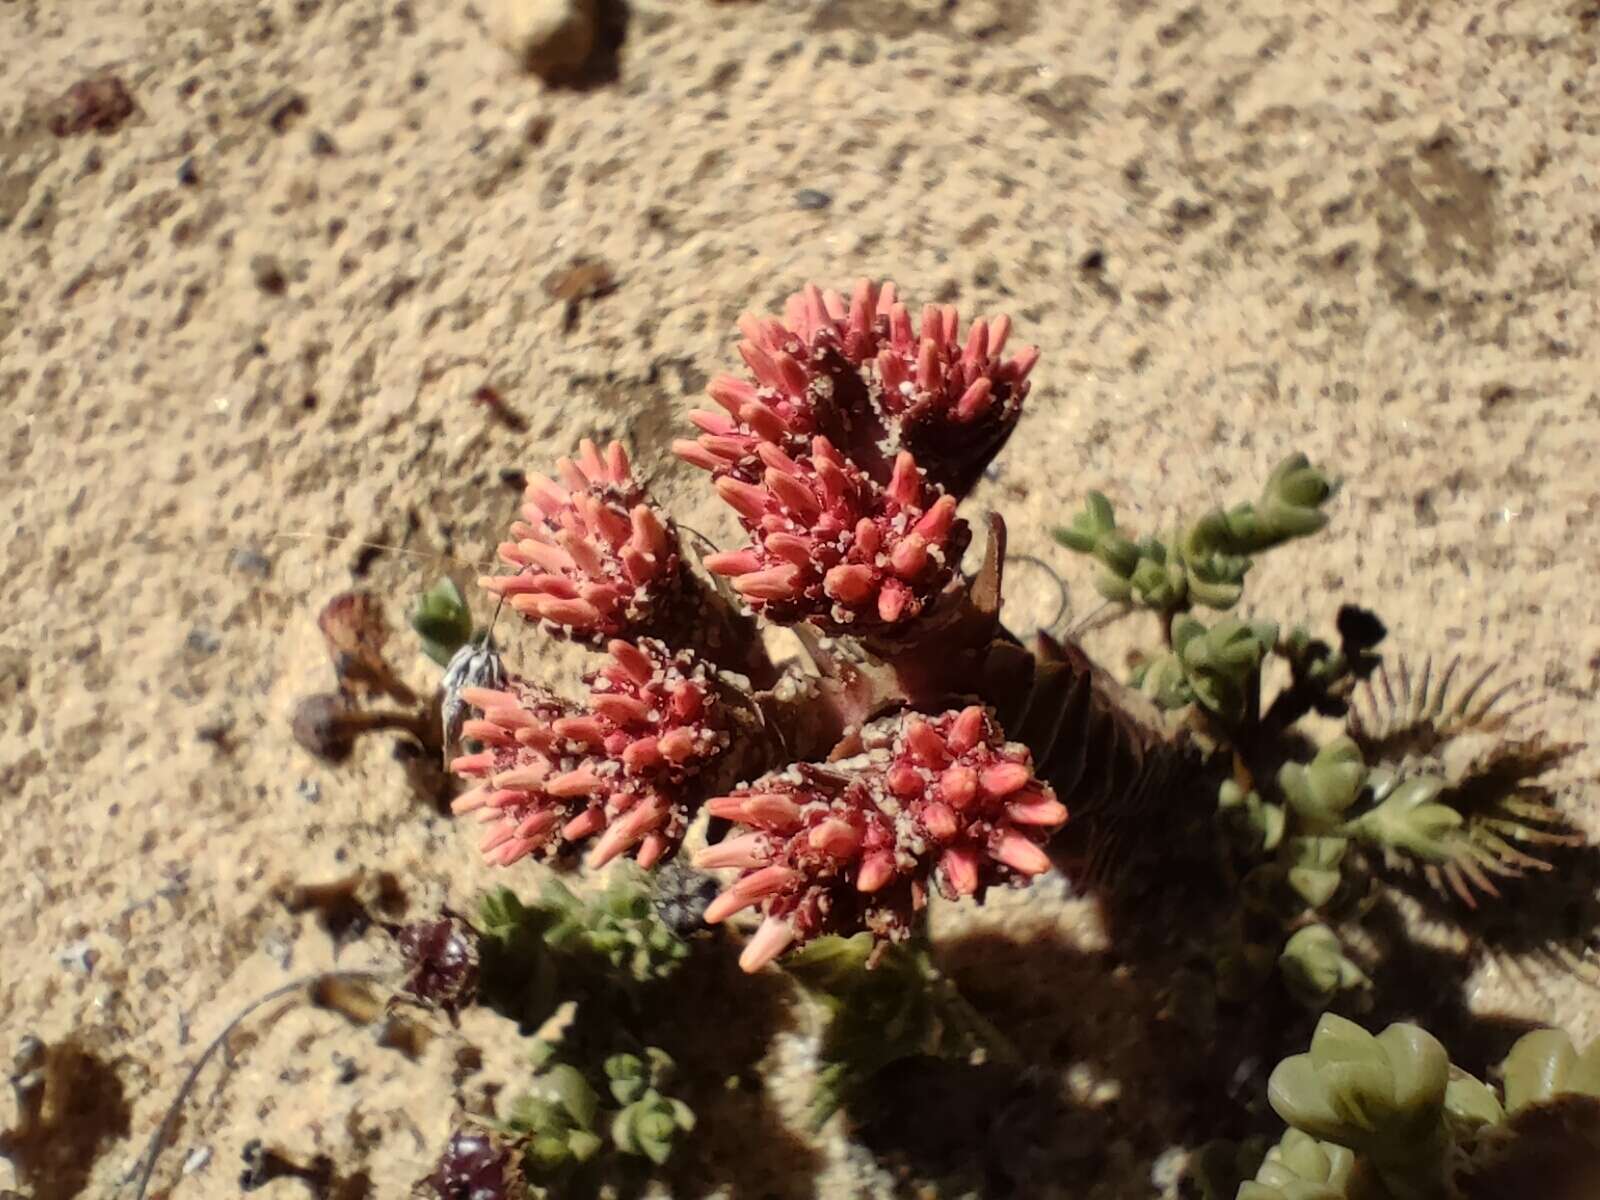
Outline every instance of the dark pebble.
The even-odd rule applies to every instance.
[[[250,264],[251,271],[257,287],[262,291],[271,295],[282,295],[287,287],[287,279],[274,256],[262,254],[253,257]]]
[[[272,568],[272,560],[254,548],[235,548],[229,555],[229,565],[235,569],[265,578],[270,575]]]
[[[201,656],[209,656],[217,652],[221,645],[220,638],[212,631],[203,627],[197,626],[189,631],[185,644],[188,651]]]
[[[827,193],[813,189],[801,189],[794,194],[795,203],[800,209],[811,211],[821,210],[830,206],[833,198]]]

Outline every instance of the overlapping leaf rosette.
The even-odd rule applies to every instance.
[[[717,615],[680,549],[675,527],[635,482],[622,449],[586,443],[549,478],[533,476],[520,522],[499,554],[514,570],[481,582],[525,616],[571,639],[608,644],[610,661],[590,678],[590,696],[579,706],[525,681],[462,693],[483,714],[462,729],[480,748],[453,763],[474,785],[454,805],[486,822],[485,855],[502,866],[587,841],[591,866],[631,851],[647,867],[675,851],[700,809],[742,829],[698,854],[701,866],[741,872],[706,913],[710,923],[758,907],[764,919],[741,960],[750,971],[819,934],[870,930],[886,941],[904,937],[932,888],[955,900],[1047,871],[1043,842],[1066,818],[1066,809],[974,692],[986,649],[997,636],[1000,523],[993,521],[987,584],[960,573],[971,532],[956,507],[1017,424],[1038,352],[1027,347],[1008,356],[1009,319],[976,320],[964,335],[954,307],[929,304],[915,320],[893,285],[860,281],[849,298],[810,285],[787,301],[782,319],[747,315],[739,321],[747,377],[718,376],[707,389],[717,408],[691,413],[700,436],[674,444],[679,457],[706,471],[745,532],[745,545],[706,556],[703,567],[726,580],[747,615]],[[751,617],[796,627],[816,671],[768,672]],[[740,654],[707,653],[705,629],[728,630]]]

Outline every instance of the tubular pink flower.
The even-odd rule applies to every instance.
[[[481,577],[479,583],[528,619],[541,621],[574,637],[594,639],[630,632],[647,623],[677,589],[683,571],[674,523],[652,503],[632,476],[623,446],[612,442],[603,456],[593,442],[585,438],[576,459],[558,460],[558,481],[535,475],[527,485],[521,520],[512,526],[512,539],[499,546],[499,557],[516,570],[513,574]]]
[[[970,535],[965,523],[955,518],[955,500],[927,484],[910,454],[899,455],[887,486],[875,484],[822,437],[816,437],[806,454],[795,457],[765,442],[756,451],[764,473],[753,483],[727,473],[717,480],[717,492],[735,510],[754,541],[746,550],[709,556],[706,567],[726,576],[756,614],[782,624],[807,620],[830,632],[860,634],[897,628],[917,617],[951,580]]]
[[[759,907],[766,920],[740,960],[746,970],[756,970],[776,956],[823,933],[868,930],[889,941],[904,936],[931,880],[950,899],[979,895],[996,883],[1023,881],[1050,868],[1040,843],[1066,820],[1067,811],[1048,786],[1035,778],[1028,749],[1007,740],[990,712],[975,706],[934,716],[908,714],[872,722],[860,734],[861,753],[841,762],[792,766],[706,804],[712,815],[734,820],[749,830],[699,853],[696,864],[705,869],[738,868],[742,874],[706,911],[713,924],[747,908]]]
[[[688,652],[673,653],[653,638],[631,643],[618,639],[609,643],[611,661],[589,677],[589,710],[579,710],[542,690],[518,683],[511,692],[469,689],[464,698],[483,711],[483,718],[466,722],[462,733],[484,745],[484,751],[454,760],[452,770],[479,783],[453,803],[455,813],[477,812],[490,829],[480,848],[493,864],[508,865],[527,855],[552,853],[561,841],[576,842],[596,838],[589,861],[595,867],[633,850],[643,866],[651,866],[677,845],[695,808],[695,795],[685,783],[721,756],[730,742],[720,699],[708,670]]]

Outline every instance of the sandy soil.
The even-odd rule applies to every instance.
[[[1006,511],[1015,547],[1064,573],[1075,614],[1094,606],[1086,572],[1044,534],[1086,488],[1103,488],[1144,523],[1245,491],[1289,448],[1302,448],[1347,478],[1330,534],[1273,556],[1251,583],[1281,617],[1326,620],[1343,599],[1378,608],[1404,650],[1500,662],[1544,689],[1541,726],[1565,740],[1600,735],[1600,398],[1593,364],[1600,327],[1600,18],[1590,2],[1045,0],[636,0],[611,80],[560,91],[518,74],[467,5],[381,0],[11,0],[0,8],[0,500],[14,528],[0,552],[1,1053],[28,1035],[79,1048],[77,1114],[55,1134],[66,1164],[0,1183],[38,1197],[109,1196],[128,1176],[197,1051],[254,995],[334,960],[328,933],[275,897],[282,882],[333,880],[358,865],[395,875],[413,912],[467,898],[487,880],[462,832],[414,798],[381,738],[339,770],[317,766],[288,737],[292,701],[330,681],[312,618],[323,600],[356,582],[400,599],[446,570],[468,581],[515,506],[502,471],[538,468],[581,436],[621,437],[682,521],[725,541],[733,523],[664,447],[708,375],[730,360],[735,315],[772,307],[803,281],[889,275],[911,296],[1013,313],[1020,338],[1045,347],[1029,416],[976,501]],[[457,1041],[437,1037],[413,1061],[329,1011],[290,1004],[236,1042],[237,1066],[204,1076],[153,1194],[234,1196],[242,1145],[257,1136],[301,1158],[330,1154],[349,1195],[401,1196],[444,1138],[454,1098]],[[804,1060],[796,1043],[774,1075],[774,1120],[725,1133],[683,1177],[680,1194],[853,1196],[883,1184],[837,1137],[804,1146],[779,1131]],[[1468,1002],[1600,1033],[1591,993],[1559,975],[1516,984],[1489,967],[1471,979]],[[113,132],[54,137],[40,115],[71,83],[107,67],[121,74],[138,112]],[[1118,1140],[1066,1194],[1131,1195],[1156,1187],[1147,1146]],[[1082,969],[1042,1022],[1082,1045],[1123,984]],[[1049,890],[977,918],[1014,931],[1072,926],[1071,907]],[[584,258],[608,264],[616,290],[572,304],[551,296],[551,275]],[[1567,764],[1567,801],[1597,833],[1592,752]],[[526,427],[502,425],[470,397],[489,383]],[[381,934],[345,948],[341,965],[385,961]],[[1058,987],[1031,958],[1012,958],[1025,981]],[[494,1049],[505,1028],[469,1022],[465,1033]],[[525,661],[548,651],[530,634],[516,644]]]

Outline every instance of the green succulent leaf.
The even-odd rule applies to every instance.
[[[1366,771],[1360,750],[1351,738],[1342,737],[1321,748],[1310,764],[1286,763],[1280,768],[1277,779],[1279,788],[1296,817],[1311,831],[1329,832],[1341,826],[1348,811],[1360,796]]]
[[[1268,1151],[1253,1181],[1243,1184],[1237,1194],[1237,1200],[1364,1200],[1368,1193],[1357,1189],[1355,1155],[1347,1148],[1320,1141],[1298,1130],[1290,1129],[1276,1146]]]
[[[648,1090],[650,1083],[644,1061],[632,1054],[620,1054],[609,1057],[604,1064],[604,1070],[609,1082],[610,1091],[618,1102],[625,1105],[635,1102]]]
[[[1382,1174],[1407,1181],[1407,1186],[1439,1177],[1453,1142],[1443,1115],[1451,1068],[1442,1045],[1416,1025],[1394,1024],[1375,1037],[1354,1023],[1328,1013],[1319,1022],[1308,1053],[1285,1059],[1269,1079],[1269,1103],[1287,1124],[1318,1140],[1341,1145],[1372,1161]]]
[[[1107,497],[1098,492],[1090,491],[1086,497],[1083,511],[1075,516],[1071,525],[1054,529],[1053,535],[1060,544],[1079,553],[1094,554],[1103,538],[1115,529],[1114,509]]]
[[[573,1160],[580,1164],[590,1161],[603,1148],[604,1142],[599,1135],[586,1129],[578,1129],[568,1133],[566,1139],[567,1149]]]
[[[446,577],[418,596],[410,616],[410,625],[422,640],[425,652],[441,665],[448,665],[452,656],[473,636],[473,624],[470,610],[452,579]]]
[[[563,1108],[575,1127],[588,1130],[593,1128],[598,1111],[599,1097],[575,1067],[562,1063],[551,1067],[544,1076],[551,1091]]]
[[[1184,604],[1188,594],[1188,578],[1181,562],[1174,560],[1168,561],[1164,548],[1156,544],[1157,553],[1151,553],[1148,548],[1127,577],[1134,600],[1145,607],[1162,612],[1175,609]]]
[[[994,1052],[996,1035],[917,948],[901,944],[875,948],[873,936],[865,932],[849,938],[829,937],[817,939],[786,959],[785,967],[829,1015],[820,1046],[821,1067],[811,1109],[814,1122],[820,1126],[880,1070],[894,1062],[917,1056],[965,1057],[982,1047]]]
[[[1276,640],[1276,626],[1266,622],[1249,622],[1226,616],[1209,629],[1194,617],[1181,616],[1172,623],[1173,652],[1197,701],[1209,710],[1231,722],[1242,720],[1262,661]]]
[[[1341,991],[1371,986],[1370,981],[1360,969],[1346,957],[1337,936],[1324,924],[1312,924],[1298,931],[1288,939],[1279,957],[1279,969],[1286,985],[1301,1002],[1314,1009],[1323,1008]]]
[[[1501,1067],[1504,1085],[1506,1111],[1513,1114],[1561,1095],[1573,1093],[1600,1098],[1600,1038],[1593,1042],[1580,1054],[1567,1034],[1554,1028],[1527,1033],[1516,1042]]]
[[[1445,1095],[1444,1104],[1446,1117],[1457,1131],[1470,1131],[1485,1126],[1498,1125],[1506,1114],[1493,1090],[1475,1077],[1452,1065]]]
[[[1429,776],[1413,776],[1401,779],[1375,775],[1374,795],[1379,799],[1377,805],[1343,827],[1351,835],[1390,850],[1406,853],[1431,863],[1447,862],[1464,852],[1465,845],[1461,835],[1465,821],[1461,813],[1437,799],[1448,787],[1443,780]]]
[[[1134,672],[1131,682],[1158,706],[1169,711],[1184,707],[1194,702],[1195,694],[1178,656],[1167,652],[1144,663]]]
[[[784,961],[784,969],[810,991],[831,997],[842,997],[863,982],[876,941],[870,933],[864,932],[850,937],[832,935],[816,938],[790,954]]]
[[[1287,877],[1291,888],[1312,908],[1319,908],[1335,894],[1341,881],[1340,865],[1348,849],[1349,839],[1333,836],[1301,836],[1289,839],[1286,850],[1290,864]]]
[[[1219,787],[1218,807],[1220,813],[1236,818],[1250,833],[1259,849],[1270,852],[1279,846],[1286,830],[1286,815],[1283,806],[1264,801],[1256,790],[1247,791],[1234,780],[1226,780]]]
[[[1310,464],[1305,455],[1296,453],[1279,463],[1269,478],[1257,503],[1240,503],[1227,510],[1213,509],[1193,524],[1183,541],[1190,554],[1254,555],[1294,538],[1317,532],[1327,523],[1327,514],[1321,510],[1337,489],[1330,479]]]
[[[695,1121],[692,1111],[680,1101],[668,1098],[651,1088],[637,1100],[628,1104],[614,1116],[611,1127],[612,1140],[617,1149],[624,1154],[643,1156],[658,1165],[664,1164],[670,1157],[682,1136],[694,1128]]]

